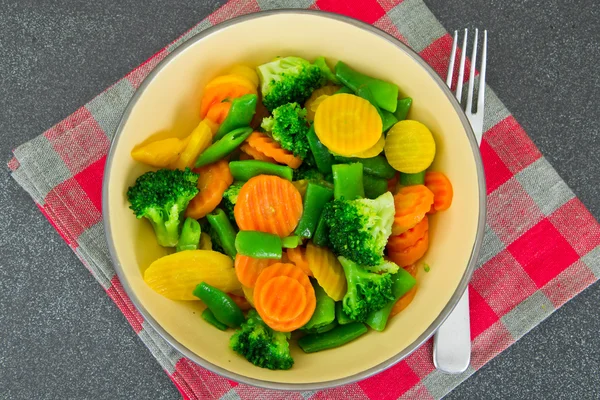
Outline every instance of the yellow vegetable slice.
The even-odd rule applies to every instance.
[[[352,157],[361,158],[369,158],[374,157],[378,155],[383,151],[385,144],[385,135],[382,134],[380,138],[374,146],[367,150],[358,154],[352,156]]]
[[[199,124],[189,136],[188,144],[177,160],[169,165],[173,169],[185,169],[186,167],[193,168],[195,162],[197,158],[205,149],[209,147],[212,142],[212,138],[213,136],[211,127],[206,121],[201,121]]]
[[[314,123],[315,131],[320,141],[331,151],[342,156],[351,156],[365,151],[373,147],[381,137],[382,127],[382,120],[374,106],[366,100],[354,95],[342,93],[330,96],[321,103],[316,111]]]
[[[219,76],[213,79],[206,85],[205,90],[218,86],[222,84],[233,84],[241,86],[246,88],[252,93],[257,93],[257,86],[250,79],[240,75],[236,74],[228,74]]]
[[[199,242],[198,249],[203,250],[212,250],[212,241],[210,237],[210,235],[205,232],[201,232],[200,240]]]
[[[237,279],[231,258],[221,253],[209,250],[188,250],[165,256],[153,262],[144,274],[144,281],[156,292],[172,300],[199,300],[192,293],[197,285],[204,282],[227,293],[240,289],[241,285]]]
[[[434,159],[436,151],[436,145],[432,134],[428,128],[423,124],[417,121],[411,120],[404,120],[398,122],[389,130],[387,135],[384,149],[387,160],[394,169],[404,173],[417,173],[426,169],[430,166]]]
[[[293,181],[292,183],[300,193],[302,198],[304,199],[309,181],[304,179],[303,180]]]
[[[176,161],[179,156],[186,146],[186,142],[178,138],[170,138],[162,140],[158,140],[132,150],[131,155],[134,160],[156,167],[163,168],[168,166],[172,163]]]
[[[228,74],[238,75],[245,78],[251,82],[257,88],[259,84],[259,78],[255,70],[245,65],[239,65],[234,65],[228,70]]]
[[[248,302],[254,307],[254,288],[247,287],[243,285],[242,286],[242,290],[245,297]]]
[[[309,98],[305,103],[304,107],[307,111],[306,119],[310,121],[314,120],[316,110],[322,101],[328,97],[334,94],[339,90],[338,86],[331,85],[327,85],[315,90],[314,90]]]
[[[306,255],[309,267],[314,277],[330,298],[336,301],[342,300],[347,290],[347,283],[343,268],[333,253],[326,248],[317,246],[309,242],[306,248]]]

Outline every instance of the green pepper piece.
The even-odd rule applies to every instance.
[[[318,170],[323,174],[327,174],[331,173],[331,169],[334,162],[334,157],[318,138],[314,130],[314,125],[311,126],[307,134],[307,138],[309,145],[311,151],[314,157],[314,160]]]
[[[310,330],[326,326],[335,321],[335,301],[327,295],[323,288],[318,283],[312,282],[315,293],[316,301],[316,306],[312,316],[308,322],[304,325],[302,329]]]
[[[227,156],[239,147],[251,134],[253,130],[249,127],[243,127],[234,130],[228,133],[210,146],[203,152],[200,155],[196,161],[195,166],[196,168],[213,163]]]
[[[277,259],[281,259],[282,255],[282,242],[278,235],[257,231],[239,231],[235,240],[235,246],[238,253],[244,255],[255,258]]]
[[[180,236],[176,246],[176,251],[178,252],[188,250],[196,250],[200,241],[201,229],[200,225],[196,219],[190,218],[186,218],[184,222]]]
[[[416,283],[416,279],[412,275],[402,268],[400,268],[397,273],[392,275],[392,288],[394,299],[384,306],[382,309],[369,313],[365,322],[373,329],[377,331],[383,331],[386,327],[389,316],[393,307],[400,297],[407,293]]]
[[[334,93],[337,94],[343,94],[341,93],[350,94],[354,94],[353,90],[349,88],[346,86],[342,86],[339,90]]]
[[[206,308],[201,315],[201,316],[204,320],[218,329],[222,331],[224,331],[229,327],[219,321],[218,321],[212,312],[209,308]]]
[[[363,176],[363,167],[362,163],[358,162],[357,163],[345,164],[337,164],[332,167],[334,184],[334,199],[340,199],[352,200],[364,197]]]
[[[362,158],[351,158],[339,156],[335,156],[335,160],[340,163],[347,163],[360,162],[363,166],[364,173],[377,177],[387,179],[391,179],[396,175],[396,171],[388,162],[386,158],[382,154],[374,157],[361,159]]]
[[[249,126],[255,113],[258,99],[257,94],[247,94],[231,100],[231,107],[225,119],[219,128],[213,140],[216,141],[220,139],[228,133],[239,128]]]
[[[295,248],[302,244],[302,240],[303,241],[301,237],[296,235],[292,235],[281,239],[282,247],[285,248]]]
[[[399,99],[397,102],[397,106],[396,110],[394,114],[398,121],[401,121],[406,119],[409,111],[412,104],[412,98],[408,97],[407,98]]]
[[[334,319],[334,321],[326,325],[320,327],[309,329],[302,329],[302,331],[308,334],[312,334],[321,333],[327,332],[337,327],[339,324]]]
[[[233,161],[229,163],[230,171],[236,181],[247,181],[253,177],[260,175],[274,175],[291,181],[293,177],[293,171],[290,167],[257,160],[246,160],[242,161]]]
[[[318,246],[325,247],[328,245],[328,239],[329,229],[327,224],[324,218],[319,218],[315,232],[312,238],[312,243]]]
[[[201,299],[211,311],[216,319],[220,322],[232,328],[238,327],[246,320],[241,310],[233,300],[226,294],[222,291],[202,281],[193,291],[193,295]]]
[[[392,126],[398,122],[398,120],[393,113],[390,113],[390,112],[386,110],[382,110],[381,114],[382,118],[383,126],[383,132],[387,132]]]
[[[372,93],[375,101],[379,107],[393,113],[396,111],[399,88],[395,84],[367,76],[352,69],[340,60],[335,67],[335,73],[339,80],[346,86],[356,92],[360,86],[366,85]]]
[[[421,171],[421,172],[409,174],[403,173],[401,171],[399,181],[402,186],[423,185],[426,171]]]
[[[339,81],[328,65],[324,57],[320,56],[314,60],[313,64],[318,67],[321,71],[321,73],[325,79],[337,85],[341,83]]]
[[[213,212],[209,213],[206,217],[213,230],[214,230],[221,245],[226,254],[235,259],[237,253],[235,244],[236,232],[224,211],[217,207]]]
[[[374,199],[378,197],[382,194],[388,191],[388,181],[385,179],[372,176],[368,174],[364,174],[363,178],[363,182],[365,194],[365,198]]]
[[[334,194],[334,190],[323,186],[315,182],[308,182],[303,204],[303,213],[301,218],[295,231],[295,234],[304,238],[311,238],[314,234],[325,204],[333,198]]]
[[[304,352],[311,353],[320,351],[341,346],[367,333],[368,329],[363,323],[358,322],[354,322],[349,324],[339,326],[325,333],[313,334],[306,335],[298,340],[298,344]]]
[[[343,309],[343,303],[341,300],[340,302],[336,302],[336,319],[338,324],[341,325],[345,325],[354,322],[345,312]]]

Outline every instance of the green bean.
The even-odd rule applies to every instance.
[[[332,167],[334,184],[334,198],[339,199],[352,200],[364,197],[363,176],[363,165],[360,163],[353,163],[351,164],[337,164]]]
[[[274,175],[291,181],[293,177],[293,171],[290,167],[257,160],[246,160],[242,161],[233,161],[229,163],[230,172],[236,181],[247,181],[253,177],[260,175]]]
[[[209,308],[206,308],[201,315],[201,316],[204,320],[218,329],[222,331],[225,331],[228,327],[228,326],[222,323],[216,319],[216,318]]]
[[[325,333],[311,334],[304,336],[298,340],[298,344],[303,351],[307,353],[311,353],[320,351],[341,346],[367,333],[367,327],[363,324],[359,322],[353,322],[348,324],[339,326]]]
[[[215,232],[219,240],[220,244],[226,253],[226,254],[235,259],[237,253],[235,245],[236,232],[224,211],[218,207],[213,212],[209,213],[206,217],[212,228]]]
[[[239,231],[235,240],[235,246],[238,253],[247,256],[255,258],[281,259],[282,255],[282,242],[278,235],[257,231]]]
[[[222,291],[202,281],[193,291],[193,295],[197,297],[204,302],[218,321],[232,328],[239,327],[244,322],[245,318],[239,306],[226,294]]]
[[[295,231],[296,235],[305,238],[311,238],[314,234],[325,204],[333,198],[334,194],[334,190],[325,187],[314,182],[309,182],[304,199],[302,216]]]

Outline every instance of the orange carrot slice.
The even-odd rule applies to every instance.
[[[293,232],[302,216],[303,208],[301,195],[291,182],[280,177],[268,175],[260,175],[252,178],[244,184],[240,190],[237,202],[234,208],[234,215],[240,230],[252,230],[275,234],[285,238]]]
[[[281,148],[279,144],[265,134],[258,132],[253,132],[247,140],[248,145],[266,156],[271,158],[282,164],[285,164],[294,169],[298,168],[302,163],[302,159],[294,156],[292,152]]]
[[[317,109],[314,120],[315,132],[322,143],[331,151],[343,156],[350,156],[358,154],[371,148],[378,142],[382,135],[382,121],[375,107],[363,98],[350,94],[335,94],[322,101]]]
[[[241,296],[231,293],[227,293],[227,294],[238,306],[242,311],[246,311],[252,308],[251,304],[249,302],[245,297]]]
[[[199,192],[190,202],[186,210],[186,216],[196,219],[202,218],[214,210],[222,200],[223,194],[228,187],[233,183],[233,177],[229,169],[229,163],[225,160],[221,160],[217,162],[193,170],[200,175],[198,181],[197,185]]]
[[[224,102],[216,103],[209,109],[205,118],[220,126],[226,118],[230,110],[231,106],[231,102],[226,101]]]
[[[441,172],[432,172],[434,171],[425,173],[425,185],[434,195],[434,201],[432,209],[436,211],[442,211],[446,210],[451,206],[453,197],[453,188],[449,179]]]
[[[417,289],[417,285],[415,285],[403,296],[396,302],[392,309],[390,313],[390,317],[395,316],[407,307],[413,300],[415,296]],[[417,274],[417,269],[416,265],[412,264],[412,265],[405,267],[405,270],[411,274],[415,279]]]
[[[295,248],[290,248],[285,251],[290,261],[293,263],[309,276],[313,276],[309,266],[306,254],[306,249],[302,247],[297,247]]]
[[[389,190],[392,194],[396,194],[397,184],[398,186],[399,177],[397,173],[396,173],[392,179],[388,180],[388,192]]]
[[[241,161],[248,160],[253,160],[255,159],[246,153],[242,151],[241,151],[239,156],[239,160]]]
[[[249,288],[254,288],[257,279],[261,272],[267,267],[278,261],[279,260],[265,259],[258,259],[239,254],[237,254],[235,260],[235,269],[236,275],[241,284]]]
[[[252,159],[268,162],[276,164],[277,162],[272,158],[265,155],[261,152],[257,150],[252,147],[247,143],[244,143],[240,148],[241,151],[247,155]]]
[[[316,300],[314,290],[307,275],[299,268],[292,264],[276,263],[263,270],[256,282],[253,297],[255,308],[265,323],[273,329],[282,332],[290,332],[305,325],[312,316],[316,306]]]
[[[425,185],[413,185],[401,188],[394,197],[395,209],[395,215],[392,230],[392,235],[398,235],[408,230],[413,227],[423,219],[426,213],[430,210],[434,197],[432,192]]]
[[[428,230],[428,219],[426,215],[419,223],[412,228],[403,233],[399,235],[390,236],[388,240],[387,247],[388,251],[401,251],[415,244],[418,240],[422,238]]]
[[[392,251],[388,250],[388,258],[401,267],[404,267],[414,263],[420,259],[427,251],[429,242],[429,238],[428,231],[426,231],[423,237],[417,240],[414,245],[407,247],[400,251]]]
[[[243,95],[253,93],[251,94],[256,94],[256,89],[251,86],[231,82],[227,82],[205,89],[202,97],[200,107],[200,118],[204,119],[207,114],[209,109],[216,104],[222,102],[226,99],[234,99]],[[245,82],[245,79],[241,80]]]

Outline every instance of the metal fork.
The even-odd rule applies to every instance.
[[[464,372],[470,364],[471,348],[468,286],[455,308],[435,334],[434,341],[433,361],[437,369],[448,373],[455,374]],[[469,82],[465,112],[475,134],[478,145],[482,142],[483,126],[487,48],[487,30],[484,30],[484,37],[482,49],[478,96],[476,111],[472,111],[475,80],[475,70],[477,58],[478,32],[476,28],[471,60]],[[455,96],[462,105],[462,97],[466,55],[468,40],[468,30],[465,28],[460,62],[458,79]],[[447,86],[451,89],[458,38],[458,31],[455,31],[451,55],[446,82]]]

